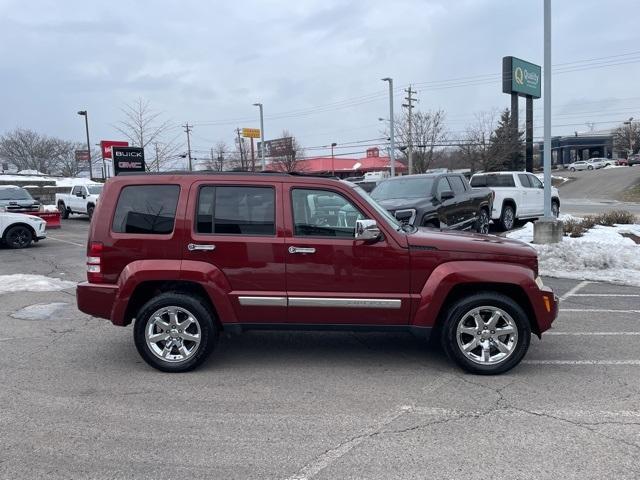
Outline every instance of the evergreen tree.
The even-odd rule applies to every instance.
[[[523,132],[513,128],[510,111],[509,109],[505,109],[502,113],[499,122],[490,139],[489,157],[491,160],[488,168],[493,171],[506,170],[524,170],[525,167],[523,151],[524,147]]]

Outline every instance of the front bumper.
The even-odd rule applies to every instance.
[[[558,314],[559,303],[558,298],[550,287],[546,286],[539,287],[537,284],[535,290],[531,291],[530,298],[536,318],[538,326],[538,333],[541,334],[547,330],[550,329]]]
[[[77,284],[76,295],[78,309],[84,313],[97,317],[112,320],[112,314],[118,295],[119,289],[117,285],[109,284],[96,284],[85,282]]]

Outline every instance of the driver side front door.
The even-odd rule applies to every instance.
[[[404,325],[408,323],[410,310],[409,280],[409,251],[397,244],[394,238],[387,235],[374,242],[357,241],[354,236],[356,219],[368,218],[363,205],[355,204],[339,191],[303,186],[285,185],[285,223],[287,231],[285,254],[286,258],[286,279],[288,303],[287,323],[314,325]]]

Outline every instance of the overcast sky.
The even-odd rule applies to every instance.
[[[69,139],[84,141],[84,125],[76,110],[88,109],[92,141],[121,138],[112,126],[121,118],[121,106],[142,96],[175,123],[175,136],[184,122],[193,123],[194,150],[205,150],[221,139],[232,145],[235,127],[258,127],[258,111],[251,103],[264,103],[266,138],[275,138],[286,128],[306,147],[380,137],[381,124],[377,117],[388,117],[387,86],[379,78],[392,76],[398,89],[414,83],[421,110],[444,108],[453,138],[473,119],[474,112],[509,106],[509,96],[502,93],[499,79],[502,56],[511,55],[543,64],[543,0],[349,1],[340,0],[256,1],[90,1],[0,0],[0,134],[18,126]],[[588,130],[586,122],[595,122],[593,128],[602,129],[631,116],[640,117],[640,3],[636,0],[553,0],[553,64],[562,64],[553,78],[554,134]],[[535,101],[535,137],[542,136],[542,100]],[[403,94],[396,92],[397,111]],[[608,57],[590,62],[566,63]]]

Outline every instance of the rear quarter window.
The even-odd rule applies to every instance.
[[[515,187],[515,183],[512,174],[487,174],[485,175],[478,175],[473,177],[471,181],[471,187]]]
[[[174,227],[176,210],[180,189],[179,185],[130,185],[123,188],[120,193],[118,200],[112,225],[112,232],[117,233],[146,234],[168,234],[173,232]]]

